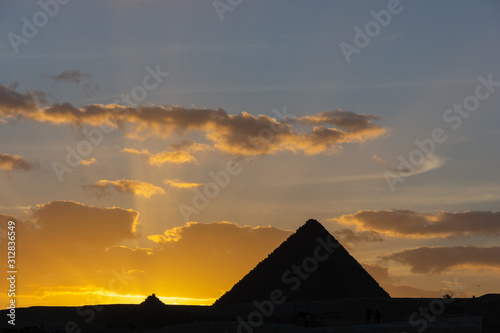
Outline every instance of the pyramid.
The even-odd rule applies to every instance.
[[[147,297],[144,301],[140,303],[141,306],[146,307],[151,307],[149,308],[158,307],[162,307],[166,305],[153,293],[153,294]]]
[[[257,301],[269,300],[272,292],[277,290],[289,301],[321,300],[348,297],[391,297],[370,275],[318,221],[310,219],[254,268],[219,299],[213,305],[220,306]]]

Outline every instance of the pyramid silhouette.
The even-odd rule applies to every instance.
[[[281,300],[292,301],[298,301],[330,299],[348,297],[391,297],[370,275],[318,221],[310,219],[262,261],[220,298],[213,305],[227,305],[257,301],[269,300],[272,292],[282,294]]]
[[[146,307],[162,307],[166,305],[153,293],[153,294],[148,296],[144,301],[140,303],[141,306]]]

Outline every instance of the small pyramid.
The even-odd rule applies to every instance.
[[[318,221],[310,219],[262,261],[220,298],[213,305],[227,305],[246,302],[269,300],[273,290],[280,290],[287,301],[300,301],[330,299],[348,297],[391,297],[370,275]]]
[[[141,306],[152,307],[156,307],[165,306],[165,305],[153,292],[153,294],[149,296],[141,303],[140,304]]]

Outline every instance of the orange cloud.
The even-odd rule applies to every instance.
[[[81,164],[85,166],[92,165],[97,163],[97,160],[94,158],[92,158],[88,160],[83,160],[82,159]]]
[[[61,124],[98,126],[104,124],[124,131],[127,136],[138,138],[144,138],[152,135],[165,138],[181,137],[187,142],[193,142],[185,139],[192,131],[197,139],[200,133],[215,148],[228,153],[249,156],[277,153],[283,151],[301,152],[307,155],[336,152],[342,149],[342,145],[346,143],[362,142],[380,137],[386,133],[386,128],[375,125],[373,121],[379,118],[374,116],[340,110],[320,112],[313,116],[297,117],[290,117],[280,120],[264,115],[255,116],[245,112],[238,114],[229,114],[223,109],[187,108],[176,106],[140,106],[136,108],[111,104],[105,105],[99,104],[85,105],[80,108],[75,107],[69,103],[59,103],[41,109],[30,93],[24,95],[10,91],[5,85],[3,88],[5,95],[16,94],[13,102],[11,97],[3,100],[0,92],[0,116],[9,119],[17,117],[34,121]],[[296,122],[312,126],[309,131],[298,131],[292,127]],[[178,161],[186,159],[186,155],[178,156],[157,157],[160,162],[164,159]],[[203,146],[192,145],[191,149],[204,150]],[[340,128],[326,127],[335,126]]]
[[[272,227],[260,227],[240,226],[231,222],[209,223],[190,222],[183,226],[165,230],[162,234],[148,236],[149,240],[155,241],[154,254],[148,257],[143,253],[135,253],[146,262],[162,262],[161,267],[141,267],[148,272],[157,271],[155,272],[168,271],[168,274],[161,274],[165,279],[153,282],[158,290],[167,288],[178,292],[177,296],[182,295],[186,297],[213,298],[219,297],[276,247],[288,237],[293,232]],[[128,250],[130,255],[135,251]]]
[[[167,162],[170,163],[180,164],[185,163],[194,162],[197,160],[190,153],[182,151],[178,151],[174,152],[161,152],[157,154],[151,155],[149,158],[149,164],[157,166],[160,166]]]
[[[180,151],[166,152],[166,151],[155,154],[150,153],[146,148],[141,151],[130,148],[125,148],[120,151],[123,152],[136,155],[142,155],[148,157],[148,161],[150,165],[160,166],[167,162],[170,163],[179,164],[192,162],[196,162],[195,157],[188,152],[184,151]]]
[[[99,208],[74,202],[52,202],[31,208],[25,221],[0,214],[0,231],[6,232],[7,220],[15,219],[18,236],[17,245],[23,269],[19,282],[23,287],[22,297],[17,300],[19,306],[40,305],[59,305],[100,304],[120,301],[125,303],[142,301],[146,295],[153,293],[181,303],[210,304],[219,297],[261,260],[289,236],[292,232],[271,227],[259,227],[241,226],[229,222],[213,223],[192,223],[166,230],[163,234],[147,237],[157,242],[141,239],[151,245],[147,247],[129,248],[122,243],[127,240],[139,241],[137,237],[138,212],[117,208]],[[7,290],[7,279],[0,280],[0,288]],[[0,237],[0,247],[6,247],[6,238]],[[0,296],[0,301],[6,301],[6,294]],[[128,295],[137,297],[124,298]]]
[[[472,235],[500,235],[500,212],[480,211],[470,211],[453,213],[441,211],[436,214],[423,214],[408,210],[387,210],[383,211],[360,211],[354,214],[345,215],[332,220],[342,224],[353,224],[362,230],[372,230],[389,236],[425,238],[461,236]]]
[[[58,289],[83,291],[90,286],[95,290],[108,288],[108,282],[123,268],[124,262],[114,263],[106,258],[106,249],[127,240],[137,239],[138,213],[133,210],[114,207],[100,208],[70,201],[55,201],[35,206],[28,210],[26,220],[21,220],[13,217],[0,214],[0,235],[7,232],[7,221],[11,220],[15,221],[16,243],[16,252],[22,272],[18,277],[18,282],[24,291],[16,298],[19,306],[46,304],[54,305],[61,301],[65,304],[77,305],[84,301],[92,304],[92,299],[82,297],[73,299],[69,293],[65,300],[55,294],[51,304],[51,290]],[[7,237],[0,237],[0,248],[7,248]],[[0,288],[8,288],[3,278],[0,282]],[[0,297],[2,302],[6,300],[6,293]],[[106,303],[104,298],[100,303]],[[47,293],[40,292],[47,289]],[[71,299],[75,303],[68,303]],[[115,283],[115,288],[120,285]]]
[[[181,181],[178,179],[172,179],[174,180],[169,179],[165,179],[163,182],[168,185],[175,188],[186,189],[202,186],[203,184],[204,183],[199,183],[185,182]]]
[[[140,155],[144,155],[148,156],[152,154],[146,149],[144,149],[141,151],[131,148],[124,148],[119,152],[122,152],[130,154]]]
[[[45,237],[53,239],[57,238],[62,242],[84,242],[88,245],[95,246],[114,245],[118,240],[135,238],[135,232],[137,224],[138,213],[130,209],[127,210],[115,207],[107,208],[98,208],[94,206],[87,206],[77,202],[69,201],[56,201],[35,206],[29,212],[30,220],[37,229],[41,237]],[[102,224],[106,224],[104,228]]]
[[[133,180],[122,179],[114,181],[110,180],[100,180],[91,185],[84,185],[83,188],[96,194],[98,198],[111,194],[111,189],[113,189],[119,193],[130,193],[138,196],[142,196],[148,198],[153,195],[166,193],[162,188],[149,183]]]
[[[17,155],[1,154],[0,152],[0,169],[5,170],[22,170],[27,171],[31,169],[32,165],[25,160],[22,156]]]
[[[406,265],[410,265],[412,273],[431,274],[436,274],[457,268],[467,268],[473,270],[486,267],[498,270],[500,266],[500,247],[491,247],[461,246],[453,247],[421,247],[413,249],[408,249],[382,257],[385,260],[391,260]]]

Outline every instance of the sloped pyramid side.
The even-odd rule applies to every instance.
[[[281,290],[287,301],[329,299],[347,297],[391,297],[371,276],[319,222],[313,219],[309,220],[262,261],[220,298],[213,305],[226,305],[266,300],[270,299],[271,292],[276,289]],[[317,248],[321,243],[320,239],[325,243],[335,243],[336,246],[326,260],[322,261],[316,260],[317,266],[315,270],[311,261]],[[301,267],[305,258],[310,274],[301,268],[302,273],[293,272],[293,265]],[[327,252],[324,247],[320,250],[321,256],[325,256]]]

